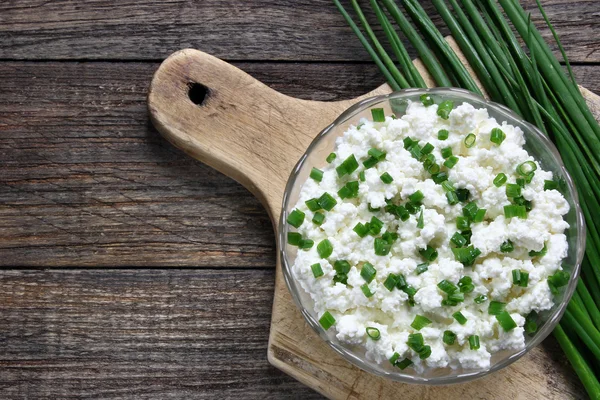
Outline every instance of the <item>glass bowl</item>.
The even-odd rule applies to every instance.
[[[292,171],[286,186],[279,226],[278,244],[285,281],[294,300],[307,322],[330,347],[354,365],[371,373],[400,382],[436,385],[464,382],[484,376],[507,366],[521,357],[537,345],[549,335],[559,321],[575,289],[585,248],[585,222],[579,205],[578,194],[555,146],[543,133],[504,106],[487,100],[469,91],[453,88],[436,88],[432,89],[409,89],[363,100],[354,105],[344,112],[317,136]],[[490,116],[500,123],[504,121],[522,129],[526,140],[525,148],[541,165],[543,169],[551,171],[561,186],[561,190],[570,205],[570,212],[564,217],[571,227],[565,231],[569,247],[567,257],[563,261],[563,268],[571,274],[571,279],[555,298],[554,308],[539,314],[537,333],[532,337],[526,336],[524,350],[505,350],[492,354],[490,367],[486,369],[456,369],[446,368],[430,370],[420,374],[410,367],[403,371],[387,362],[379,364],[366,359],[364,347],[350,345],[340,342],[335,335],[335,329],[325,331],[320,325],[310,297],[295,280],[292,269],[298,248],[287,244],[288,225],[286,220],[296,203],[302,186],[308,178],[312,167],[322,168],[325,164],[327,155],[333,151],[336,138],[342,135],[350,125],[357,125],[360,118],[371,118],[370,108],[384,108],[386,115],[402,116],[409,101],[420,101],[420,96],[425,93],[430,94],[437,104],[445,100],[452,100],[457,106],[467,101],[477,108],[486,108]]]

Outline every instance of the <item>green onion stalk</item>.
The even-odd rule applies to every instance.
[[[600,126],[591,112],[576,82],[570,65],[558,36],[539,0],[537,6],[560,51],[568,74],[532,22],[530,14],[515,0],[432,0],[433,5],[475,73],[483,89],[492,100],[504,104],[545,133],[557,146],[567,169],[575,181],[587,227],[587,247],[576,291],[567,308],[564,318],[554,331],[554,335],[591,398],[600,398],[600,384],[597,377],[600,354],[600,224],[596,218],[600,205]],[[362,7],[357,0],[349,0],[360,27],[339,0],[333,0],[342,15],[381,71],[393,90],[414,87],[425,88],[425,81],[410,59],[401,37],[407,38],[438,87],[458,86],[479,94],[483,93],[456,53],[444,38],[418,0],[370,0]],[[369,7],[374,13],[383,33],[379,39],[365,16],[363,7]]]

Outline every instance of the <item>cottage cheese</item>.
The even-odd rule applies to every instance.
[[[364,346],[367,359],[383,364],[398,352],[399,360],[409,357],[418,373],[433,368],[488,368],[492,354],[502,350],[519,350],[525,346],[524,331],[525,317],[532,311],[539,312],[553,307],[553,298],[546,279],[561,268],[561,262],[567,253],[567,241],[564,232],[568,225],[563,219],[570,206],[558,190],[544,190],[544,180],[552,180],[552,173],[542,170],[538,164],[532,180],[522,189],[522,196],[533,204],[526,219],[504,217],[504,206],[512,204],[506,193],[506,184],[496,188],[492,180],[500,173],[506,174],[508,183],[514,183],[518,177],[516,166],[527,161],[535,161],[524,148],[525,140],[521,129],[490,118],[486,109],[477,109],[466,103],[454,108],[446,121],[437,115],[437,105],[426,106],[413,101],[401,119],[386,117],[384,123],[363,119],[358,126],[351,126],[336,142],[336,159],[324,168],[321,182],[309,178],[303,185],[296,208],[305,213],[304,221],[297,230],[303,238],[315,241],[311,249],[298,251],[293,268],[294,277],[314,302],[314,308],[319,317],[327,312],[334,316],[337,339],[348,344]],[[456,218],[463,215],[464,202],[450,206],[445,190],[405,147],[403,141],[407,136],[422,146],[431,142],[436,162],[443,163],[441,149],[449,147],[459,160],[452,169],[443,168],[454,187],[468,189],[471,201],[487,211],[483,222],[471,223],[471,244],[481,252],[473,266],[465,266],[456,260],[450,240],[457,230]],[[415,191],[422,192],[423,228],[417,228],[419,212],[404,222],[385,210],[386,201],[392,199],[394,204],[405,204]],[[474,290],[465,294],[465,300],[453,306],[441,305],[448,296],[437,286],[442,279],[457,285],[463,276],[471,277]],[[319,197],[327,191],[338,203],[331,211],[319,211],[326,216],[321,226],[311,222],[314,214],[304,202]],[[494,315],[487,314],[490,300],[503,302],[517,327],[505,333]],[[386,231],[398,233],[398,238],[387,255],[375,255],[374,240]],[[431,355],[423,361],[407,344],[409,334],[421,332],[425,344],[431,346]],[[384,223],[380,235],[360,237],[353,229],[358,222],[367,223],[375,216]],[[412,298],[401,289],[388,290],[383,284],[389,274],[401,275],[417,291]],[[361,170],[365,173],[356,198],[341,199],[336,192],[348,181],[357,181]],[[438,255],[425,272],[417,274],[417,266],[425,261],[419,251],[429,245],[437,249]],[[366,261],[376,268],[375,278],[367,285],[373,296],[367,297],[360,287],[366,283],[359,271]],[[360,168],[348,175],[339,178],[335,169],[352,154],[358,160]],[[334,282],[334,262],[345,259],[351,266],[346,283]],[[386,152],[386,158],[366,170],[362,165],[372,147]],[[513,284],[512,270],[530,273],[527,288]],[[334,249],[329,257],[321,258],[316,246],[327,238]],[[416,315],[424,316],[433,322],[418,331],[410,326]],[[499,146],[489,140],[493,128],[500,128],[507,137]],[[443,333],[448,330],[456,335],[455,344],[449,345],[442,341]],[[375,341],[366,334],[366,327],[378,328],[381,338]],[[477,136],[474,146],[467,148],[463,142],[470,132]],[[500,252],[500,245],[509,240],[515,245],[512,252]],[[471,350],[469,336],[479,336],[480,348]],[[315,278],[310,265],[320,264],[324,275]],[[463,326],[452,316],[458,310],[468,319]],[[543,257],[531,257],[528,252],[542,250],[545,245],[547,252]],[[447,140],[438,140],[438,132],[441,128],[450,131]],[[388,185],[379,177],[386,172],[394,179]],[[487,300],[478,305],[473,298],[485,295]],[[369,205],[382,210],[369,212]]]

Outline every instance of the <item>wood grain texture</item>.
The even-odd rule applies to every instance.
[[[237,183],[201,163],[189,158],[162,139],[148,122],[146,95],[149,83],[158,63],[61,63],[10,62],[0,64],[0,113],[0,266],[196,266],[273,267],[275,263],[274,240],[270,221],[263,208],[255,198]],[[382,80],[375,66],[367,64],[303,63],[237,63],[238,67],[275,89],[289,95],[312,100],[333,101],[355,97],[378,86]],[[600,93],[600,69],[592,66],[575,66],[574,71],[581,84]]]
[[[227,60],[277,60],[366,61],[371,59],[355,38],[330,0],[290,1],[254,0],[250,1],[222,0],[191,1],[187,0],[151,1],[137,0],[123,1],[87,0],[83,2],[75,0],[5,0],[0,3],[0,59],[106,59],[161,60],[180,48],[197,48]],[[600,5],[596,0],[545,0],[544,4],[550,18],[559,31],[571,61],[600,62],[597,40],[600,35]],[[543,22],[533,0],[524,0],[525,7],[532,12],[534,22],[541,27]],[[424,4],[430,15],[434,15],[432,5],[427,0]],[[551,41],[551,33],[545,28],[543,36]]]
[[[64,399],[68,398],[153,399],[316,399],[322,397],[269,365],[265,357],[271,310],[270,306],[273,290],[273,270],[149,270],[102,270],[0,271],[0,399]]]

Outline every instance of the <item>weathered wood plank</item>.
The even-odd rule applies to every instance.
[[[192,399],[239,398],[315,399],[322,397],[268,364],[266,356],[274,278],[273,270],[70,270],[36,271],[0,271],[0,397],[4,399],[28,398],[45,399],[70,398]]]
[[[73,0],[48,1],[42,0],[10,0],[0,2],[0,58],[21,59],[134,59],[157,60],[166,58],[170,53],[185,47],[197,48],[221,58],[232,60],[281,60],[362,61],[370,59],[353,35],[330,0],[312,0],[303,2],[262,0],[238,1],[205,0],[201,2],[192,2],[185,0],[157,1],[132,0],[125,2],[108,2],[101,0],[89,0],[84,2]],[[568,54],[573,61],[600,61],[597,39],[600,35],[600,3],[593,0],[545,0],[544,4],[550,18],[559,31]],[[524,4],[533,14],[534,22],[541,27],[543,22],[533,0],[525,0]],[[429,1],[424,3],[431,16],[436,15]],[[544,37],[551,40],[551,33],[544,29]],[[439,19],[433,18],[441,26]]]
[[[0,266],[257,266],[272,267],[274,263],[274,241],[270,222],[261,205],[240,185],[176,150],[160,137],[147,121],[146,100],[147,87],[157,64],[135,63],[48,63],[15,62],[0,64],[0,93],[0,204]],[[318,100],[334,100],[354,97],[377,87],[382,81],[375,67],[369,64],[257,63],[240,63],[240,67],[276,89],[295,96]],[[575,66],[575,71],[582,84],[600,92],[600,68]]]

